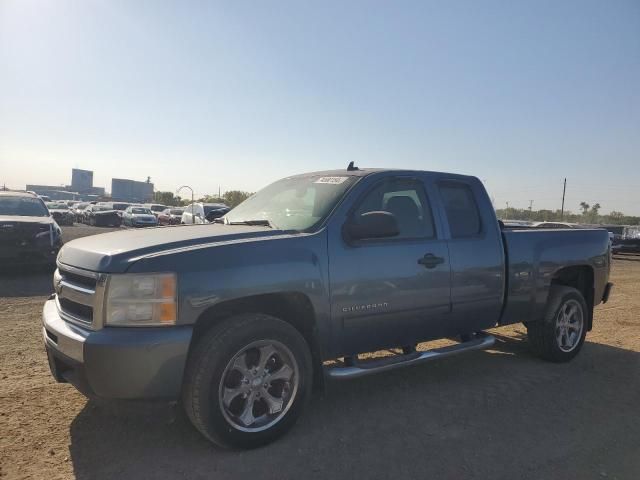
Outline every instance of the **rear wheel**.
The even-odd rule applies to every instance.
[[[233,317],[210,330],[196,345],[187,365],[183,390],[183,401],[186,412],[195,427],[207,438],[220,446],[244,448],[252,448],[272,442],[291,428],[302,412],[305,402],[310,396],[312,368],[311,356],[306,342],[299,332],[289,324],[271,316],[260,314],[246,314]]]
[[[544,320],[527,324],[529,342],[534,353],[543,359],[555,362],[565,362],[570,360],[578,354],[585,340],[587,328],[588,308],[583,296],[577,289],[565,286],[553,285],[550,292]]]

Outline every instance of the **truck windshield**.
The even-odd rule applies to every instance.
[[[49,214],[43,202],[39,199],[28,197],[22,197],[0,196],[0,215],[15,216],[48,216]]]
[[[281,179],[257,192],[225,215],[225,224],[255,223],[261,221],[267,221],[277,229],[302,231],[310,229],[324,220],[345,193],[356,181],[358,177],[348,176],[334,176],[311,175]]]

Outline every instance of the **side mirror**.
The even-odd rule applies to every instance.
[[[358,217],[351,220],[346,226],[346,232],[350,239],[355,240],[393,237],[398,235],[399,229],[397,221],[394,215],[388,212],[382,211],[371,211],[363,214]]]

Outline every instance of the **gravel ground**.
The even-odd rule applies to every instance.
[[[528,352],[522,325],[496,330],[498,342],[491,351],[475,352],[417,367],[332,385],[325,396],[316,396],[296,428],[282,440],[258,450],[242,452],[218,450],[198,435],[175,405],[136,403],[105,403],[88,401],[68,385],[54,383],[49,373],[40,332],[40,311],[51,288],[51,274],[35,272],[0,275],[0,325],[0,478],[93,479],[134,478],[170,479],[282,478],[342,478],[533,479],[640,479],[640,318],[640,256],[624,256],[615,260],[611,279],[616,283],[611,302],[596,309],[595,325],[580,355],[570,364],[556,365],[538,360]],[[110,229],[79,226],[64,229],[66,239]]]

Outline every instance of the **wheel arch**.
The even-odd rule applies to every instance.
[[[593,267],[589,265],[574,265],[561,268],[555,272],[552,277],[550,287],[557,285],[572,287],[578,290],[583,296],[587,305],[588,310],[587,327],[587,331],[592,330],[595,288],[594,279],[595,277]]]
[[[318,335],[316,319],[316,314],[311,301],[304,293],[292,291],[247,296],[224,301],[210,307],[200,314],[194,325],[193,333],[190,348],[190,353],[193,349],[193,345],[208,331],[229,317],[240,314],[253,313],[267,314],[280,319],[290,324],[301,334],[309,346],[313,363],[313,385],[315,390],[324,390],[324,378],[322,364],[322,357]]]

